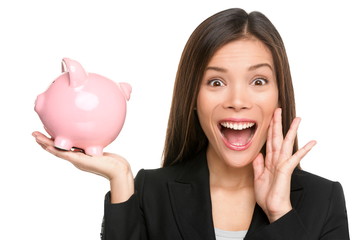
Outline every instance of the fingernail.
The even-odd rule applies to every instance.
[[[33,131],[32,136],[36,138],[37,136],[35,132],[34,133]]]

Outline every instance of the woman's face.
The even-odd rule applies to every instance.
[[[219,49],[214,55],[210,61],[204,73],[197,99],[197,111],[200,123],[209,141],[208,152],[208,158],[216,159],[222,161],[231,167],[240,167],[245,166],[252,162],[260,151],[266,140],[268,128],[273,115],[274,111],[278,106],[278,91],[275,70],[272,55],[268,48],[260,41],[255,38],[247,38],[228,43]]]

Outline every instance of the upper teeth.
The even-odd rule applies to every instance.
[[[249,122],[236,123],[234,122],[222,122],[221,124],[223,127],[232,129],[237,130],[242,130],[248,128],[249,128],[255,125],[255,123]]]

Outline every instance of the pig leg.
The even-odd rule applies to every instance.
[[[66,138],[62,137],[56,137],[54,141],[54,146],[57,148],[64,150],[69,150],[73,147],[73,143]]]
[[[99,146],[89,146],[91,147],[87,147],[84,149],[86,154],[88,155],[95,156],[102,156],[103,152],[103,147]]]

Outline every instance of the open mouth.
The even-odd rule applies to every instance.
[[[243,150],[249,147],[251,143],[251,141],[256,131],[256,123],[252,121],[222,121],[219,125],[220,131],[222,135],[225,145],[229,148],[235,150]]]

